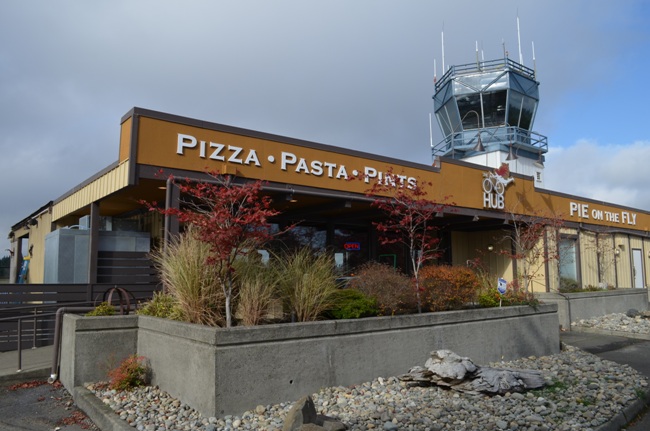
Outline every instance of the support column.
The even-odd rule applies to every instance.
[[[93,284],[97,283],[98,253],[100,219],[100,211],[99,202],[93,202],[90,206],[90,228],[89,247],[88,260],[89,258],[88,267],[88,283]]]
[[[168,210],[172,208],[178,209],[180,206],[180,191],[169,177],[166,184],[166,192],[165,209]],[[175,236],[179,234],[179,224],[178,217],[172,216],[168,214],[165,214],[164,219],[164,247],[166,248],[172,236]]]
[[[15,238],[11,242],[11,250],[13,250],[13,254],[10,259],[10,272],[9,283],[17,283],[18,281],[19,269],[22,263],[22,239],[13,237]]]

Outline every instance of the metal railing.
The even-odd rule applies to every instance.
[[[437,144],[432,147],[432,156],[435,157],[454,155],[455,151],[464,152],[473,150],[477,144],[479,135],[484,146],[500,145],[507,150],[511,145],[513,149],[523,149],[535,153],[541,152],[545,154],[548,150],[548,138],[543,135],[517,127],[511,126],[500,126],[487,128],[467,130],[462,131],[451,134]]]
[[[474,73],[509,70],[515,71],[524,76],[533,80],[536,78],[535,70],[514,61],[506,57],[506,58],[494,60],[482,61],[460,65],[451,66],[435,84],[435,91],[437,92],[453,77],[459,75],[465,75]]]
[[[0,286],[0,352],[17,351],[18,357],[18,371],[22,370],[22,350],[27,346],[33,348],[51,345],[55,339],[57,310],[66,309],[91,309],[99,303],[103,301],[106,293],[116,289],[122,289],[128,291],[134,302],[148,300],[153,296],[153,292],[160,290],[160,286],[155,284],[117,285],[112,284],[104,285],[100,284],[76,285],[5,284]]]

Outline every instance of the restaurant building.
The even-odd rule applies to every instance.
[[[33,283],[92,283],[149,282],[155,279],[146,254],[179,230],[178,221],[147,210],[142,201],[157,202],[168,207],[181,204],[182,198],[167,176],[207,180],[206,169],[234,176],[238,182],[264,180],[264,190],[280,213],[272,222],[280,226],[297,223],[292,235],[296,242],[332,251],[336,265],[347,275],[368,259],[381,261],[408,270],[408,252],[400,247],[381,245],[373,222],[382,217],[366,194],[375,181],[393,181],[395,187],[424,187],[431,201],[454,202],[436,215],[442,255],[438,263],[465,265],[478,259],[493,274],[510,281],[522,275],[522,260],[514,258],[513,230],[522,223],[544,218],[562,221],[556,235],[544,234],[538,243],[546,252],[557,251],[557,260],[538,259],[532,286],[536,292],[554,292],[567,281],[583,287],[646,288],[650,274],[650,212],[561,193],[544,189],[544,156],[548,149],[547,139],[532,130],[539,97],[535,71],[507,58],[453,67],[435,84],[434,110],[445,139],[432,147],[432,160],[422,164],[134,107],[122,117],[118,160],[66,193],[44,205],[13,226],[9,235],[13,252],[10,281]],[[499,175],[507,163],[510,175]]]

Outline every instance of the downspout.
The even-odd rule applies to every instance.
[[[93,311],[92,310],[96,308],[87,306],[85,307],[64,307],[57,309],[55,317],[55,327],[53,355],[52,361],[51,374],[48,380],[48,383],[53,384],[58,378],[58,374],[60,355],[60,346],[62,318],[65,313],[76,313]]]
[[[563,297],[565,300],[567,304],[567,310],[568,316],[569,326],[568,330],[571,331],[571,320],[572,322],[571,313],[571,305],[569,297],[568,297],[564,294],[563,294],[558,291],[557,294]]]
[[[48,380],[48,383],[52,384],[58,379],[58,375],[60,358],[60,350],[62,326],[62,318],[65,313],[85,313],[93,310],[97,307],[92,306],[80,307],[64,307],[57,309],[55,317],[55,328],[51,374]],[[114,306],[116,310],[122,311],[126,310],[126,314],[133,310],[137,310],[137,304],[131,304],[127,297],[124,305],[120,296],[120,306]],[[111,300],[111,296],[109,296],[109,303]],[[126,308],[122,307],[126,304]]]

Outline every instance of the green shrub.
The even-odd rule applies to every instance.
[[[324,253],[316,254],[307,246],[292,253],[273,259],[274,266],[279,282],[279,286],[282,297],[295,320],[302,322],[315,320],[322,316],[325,311],[331,309],[334,293],[338,290],[336,286],[336,274],[334,268],[334,261],[331,255]]]
[[[474,302],[477,294],[481,286],[480,282],[473,270],[465,266],[426,266],[421,269],[420,274],[420,284],[422,291],[422,303],[429,311],[437,311],[461,309]]]
[[[225,296],[220,284],[219,273],[215,265],[205,264],[210,251],[210,246],[205,242],[198,240],[194,235],[194,230],[190,227],[187,231],[173,238],[167,245],[153,252],[151,256],[166,291],[175,299],[184,321],[213,326],[222,326],[225,321],[224,317],[225,309]]]
[[[152,299],[141,305],[136,314],[175,320],[183,320],[181,311],[174,297],[168,294],[161,292],[154,292]]]
[[[342,289],[333,294],[333,306],[329,313],[334,319],[356,319],[364,317],[376,316],[378,312],[376,300],[365,295],[360,291],[353,289]]]
[[[378,309],[378,314],[383,315],[392,315],[417,309],[417,303],[411,279],[394,268],[390,266],[376,262],[368,262],[360,267],[356,273],[355,277],[350,280],[348,287],[355,289],[376,300]]]
[[[577,281],[573,279],[565,277],[561,277],[560,280],[560,284],[559,291],[563,293],[566,293],[577,292],[584,290],[579,286]]]
[[[150,370],[145,357],[141,356],[131,355],[122,362],[117,368],[112,370],[108,373],[110,389],[119,390],[130,390],[136,387],[143,386],[148,383],[150,375]]]
[[[87,313],[86,312],[86,316],[111,316],[115,314],[115,308],[107,302],[103,302],[101,303],[95,307],[95,309]]]
[[[532,292],[527,292],[522,288],[520,286],[517,280],[514,280],[507,285],[506,291],[502,296],[494,286],[488,289],[483,289],[476,300],[481,307],[489,307],[508,306],[523,305],[536,306],[539,302]]]

